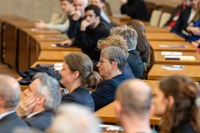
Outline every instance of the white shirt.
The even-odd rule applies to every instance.
[[[0,120],[4,118],[6,116],[10,114],[15,112],[15,110],[14,110],[0,114]]]

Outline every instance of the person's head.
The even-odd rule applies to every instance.
[[[88,4],[88,0],[74,0],[73,5],[74,3],[74,7],[76,11],[80,11],[83,16],[85,8]]]
[[[128,53],[128,48],[126,42],[123,37],[122,37],[118,35],[111,35],[113,36],[109,36],[105,38],[98,41],[98,43],[97,47],[100,49],[105,49],[107,47],[112,46],[116,46],[122,48],[120,49],[124,49],[125,52]]]
[[[49,76],[45,73],[38,73],[34,76],[33,80],[29,86],[23,93],[25,97],[31,97],[35,98],[36,104],[33,108],[32,112],[37,112],[39,108],[41,111],[41,109],[51,111],[56,111],[56,110],[60,104],[61,100],[61,94],[59,89],[59,85],[58,81],[53,78]]]
[[[190,0],[191,4],[193,9],[197,9],[198,7],[199,0]]]
[[[118,72],[123,72],[126,62],[127,58],[127,56],[124,50],[119,47],[114,46],[110,46],[106,48],[101,51],[100,59],[97,65],[99,72],[100,75],[105,79],[110,79],[114,76],[116,76],[115,74]]]
[[[182,3],[184,7],[187,7],[191,5],[191,1],[189,0],[182,0]]]
[[[64,104],[60,106],[54,119],[49,129],[48,133],[99,133],[101,132],[99,127],[100,123],[100,122],[96,116],[88,109],[82,106],[74,104]]]
[[[62,11],[66,13],[71,13],[74,9],[73,4],[73,0],[60,0],[60,3]]]
[[[136,49],[137,44],[137,40],[138,36],[136,31],[132,28],[126,25],[122,25],[124,26],[119,26],[111,29],[111,35],[119,35],[123,37],[125,39],[128,46],[128,49]]]
[[[131,79],[124,82],[118,87],[115,97],[115,109],[116,115],[118,118],[120,122],[124,117],[132,119],[133,118],[144,119],[149,120],[149,114],[150,110],[151,102],[152,95],[150,87],[143,81],[138,79]]]
[[[143,24],[144,23],[138,20],[132,20],[132,21],[127,23],[127,25],[136,30],[136,31],[138,35],[137,42],[137,46],[136,48],[138,52],[139,50],[141,58],[143,62],[151,63],[148,61],[150,61],[151,51],[150,45],[147,38],[146,39],[146,34],[145,36],[146,32],[145,25]]]
[[[19,84],[16,79],[12,78],[12,77],[5,75],[0,75],[0,114],[6,112],[10,111],[14,109],[15,109],[18,104],[20,98],[21,92],[21,90]]]
[[[135,29],[137,33],[139,32],[144,34],[145,35],[146,34],[146,30],[145,25],[142,21],[138,20],[131,20],[131,21],[127,23],[127,25]]]
[[[163,118],[163,119],[161,131],[164,132],[173,132],[172,130],[177,128],[182,122],[186,120],[192,122],[196,127],[197,123],[196,117],[197,119],[198,117],[198,108],[196,104],[195,103],[198,93],[199,90],[197,86],[191,78],[184,76],[178,75],[174,75],[172,76],[166,77],[162,79],[161,80],[159,84],[159,89],[157,90],[153,99],[154,109],[155,107],[154,113],[155,115],[164,117]]]
[[[93,71],[93,64],[91,60],[86,54],[82,53],[73,53],[69,54],[64,57],[64,61],[62,70],[60,70],[61,77],[61,84],[65,87],[70,91],[71,89],[74,85],[76,83],[80,84],[80,86],[88,86],[89,88],[93,86],[95,86],[95,84],[90,83],[92,82],[91,77],[96,74],[98,74]]]
[[[96,5],[97,5],[102,11],[105,5],[105,0],[91,0],[91,4]]]
[[[94,5],[88,5],[85,9],[85,21],[86,19],[88,23],[89,22],[91,27],[95,28],[100,22],[100,8],[98,6]]]

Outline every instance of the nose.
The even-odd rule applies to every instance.
[[[99,67],[100,65],[99,61],[96,66]]]

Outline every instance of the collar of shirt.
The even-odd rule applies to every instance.
[[[34,112],[30,114],[25,118],[30,118],[39,113],[41,112]]]
[[[6,116],[10,114],[15,112],[15,110],[14,110],[0,114],[0,120]]]
[[[188,23],[190,23],[194,18],[196,14],[196,11],[193,9],[191,9],[191,11],[190,15],[188,19]]]
[[[132,49],[128,49],[128,52],[132,50],[136,50],[133,48]]]

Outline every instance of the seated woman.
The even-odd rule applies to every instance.
[[[161,80],[159,84],[159,89],[156,90],[155,96],[153,100],[154,108],[155,106],[154,114],[158,116],[162,117],[162,121],[160,129],[160,133],[198,133],[200,132],[199,115],[200,115],[199,108],[196,101],[199,91],[199,89],[192,79],[185,76],[176,75],[172,76],[166,77]]]
[[[65,56],[62,70],[60,70],[61,78],[61,84],[66,88],[69,93],[62,96],[62,103],[75,103],[83,105],[88,107],[93,110],[94,110],[94,102],[92,97],[88,89],[89,88],[95,88],[97,81],[99,81],[100,77],[99,79],[98,73],[93,71],[93,65],[91,59],[86,55],[82,53],[72,53],[70,54]]]
[[[130,26],[135,29],[138,35],[137,41],[137,45],[136,50],[140,52],[140,56],[145,66],[146,70],[148,70],[152,67],[153,63],[153,58],[154,60],[152,49],[148,40],[146,36],[146,30],[145,26],[143,22],[138,20],[133,20],[129,22],[128,21],[127,25]]]

